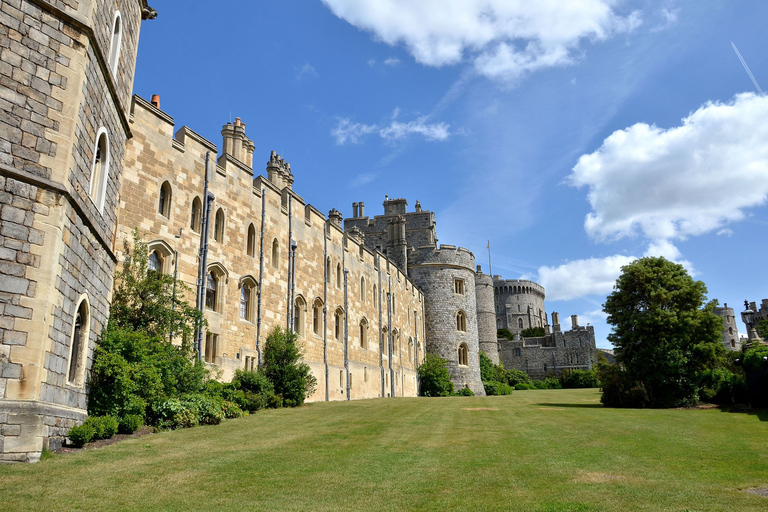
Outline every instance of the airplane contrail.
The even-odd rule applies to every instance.
[[[743,66],[753,83],[760,95],[763,95],[763,92],[759,85],[742,56],[733,42],[730,42],[735,52]]]

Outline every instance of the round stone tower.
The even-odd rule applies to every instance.
[[[424,292],[426,339],[426,350],[447,360],[448,369],[456,389],[468,387],[477,395],[485,396],[479,368],[479,350],[476,293],[475,288],[475,261],[472,253],[466,249],[448,245],[442,245],[438,248],[431,244],[411,251],[408,255],[408,273],[412,280]]]
[[[714,313],[721,317],[723,321],[722,331],[723,335],[723,343],[727,350],[734,351],[740,351],[742,347],[738,331],[738,327],[734,310],[725,303],[722,307],[717,307],[714,309]]]
[[[497,328],[505,328],[517,335],[523,330],[533,327],[543,327],[548,325],[544,302],[545,298],[545,292],[542,286],[532,281],[526,280],[505,280],[498,276],[493,277],[496,311],[496,322]]]
[[[492,276],[482,273],[480,264],[478,265],[475,277],[475,293],[476,297],[479,350],[485,353],[495,364],[499,364],[499,358],[497,336],[495,307],[494,302],[494,289]]]

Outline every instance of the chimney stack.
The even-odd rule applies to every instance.
[[[353,210],[353,218],[358,218],[359,206],[357,202],[353,202],[352,206]]]
[[[153,94],[151,98],[151,104],[155,107],[159,109],[160,109],[160,96],[156,94]]]

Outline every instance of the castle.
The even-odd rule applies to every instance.
[[[384,199],[384,214],[366,218],[363,203],[354,203],[351,217],[345,219],[336,209],[324,215],[295,191],[291,165],[273,151],[266,164],[266,177],[255,172],[253,144],[240,118],[223,126],[221,149],[186,126],[176,129],[172,117],[160,109],[159,97],[149,101],[131,95],[140,24],[158,14],[142,0],[3,0],[0,39],[0,315],[0,461],[35,461],[43,448],[57,449],[69,428],[86,418],[88,374],[96,341],[108,318],[113,279],[123,244],[135,227],[148,244],[151,267],[174,276],[192,290],[187,298],[205,312],[209,328],[195,340],[199,355],[227,379],[237,368],[258,368],[265,333],[278,324],[298,332],[318,385],[312,401],[418,395],[417,369],[428,351],[446,359],[455,386],[483,395],[478,352],[537,377],[566,368],[591,368],[595,352],[594,331],[573,319],[573,330],[562,332],[556,312],[548,325],[543,288],[533,282],[483,274],[469,249],[437,243],[434,213],[422,209],[418,201],[411,212],[405,199]],[[537,326],[546,328],[544,337],[520,339],[521,330]],[[515,340],[497,339],[496,330],[503,327],[518,335]]]

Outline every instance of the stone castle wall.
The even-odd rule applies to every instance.
[[[544,303],[545,297],[545,292],[542,286],[532,281],[526,280],[504,280],[498,275],[493,277],[496,311],[496,324],[498,329],[505,328],[518,336],[522,330],[534,327],[543,327],[548,325],[547,316]]]
[[[408,272],[416,285],[424,292],[425,302],[427,351],[446,359],[455,389],[468,387],[477,395],[485,396],[479,369],[479,352],[474,255],[468,250],[449,245],[442,245],[438,248],[433,246],[420,247],[410,252],[408,258],[409,265]],[[459,360],[462,345],[466,346],[467,354],[467,361],[463,362]],[[461,314],[465,315],[466,322],[462,330],[457,323],[457,316]],[[461,292],[457,293],[456,283],[457,279],[463,283]]]
[[[272,180],[253,174],[253,170],[231,154],[224,153],[209,169],[209,190],[214,194],[209,237],[208,268],[220,274],[218,307],[206,310],[210,333],[218,337],[210,362],[223,370],[223,379],[229,378],[237,368],[250,367],[258,360],[258,346],[275,325],[289,325],[289,239],[296,240],[294,308],[298,331],[306,351],[305,359],[318,379],[318,389],[310,400],[326,400],[337,400],[386,396],[416,396],[416,356],[423,360],[424,316],[423,295],[403,273],[379,253],[368,249],[300,197],[278,172],[271,173]],[[191,228],[191,211],[194,198],[203,199],[206,151],[216,155],[217,147],[185,127],[174,133],[173,118],[137,96],[132,105],[133,138],[128,147],[120,209],[119,239],[126,239],[135,226],[153,250],[165,251],[164,272],[172,272],[175,250],[179,253],[178,278],[188,286],[190,304],[195,301],[200,233]],[[250,320],[241,317],[240,304],[242,286],[255,283]],[[159,209],[159,191],[165,181],[171,186],[171,205],[166,217]],[[262,198],[265,204],[263,273],[259,279]],[[215,216],[220,209],[225,219],[222,241],[215,240]],[[248,229],[254,229],[256,249],[248,252]],[[261,297],[261,328],[257,327],[256,306],[258,291]],[[387,309],[387,292],[393,299],[391,329]],[[337,310],[343,320],[337,337],[335,321]],[[316,333],[314,318],[316,307],[319,313]],[[347,392],[347,373],[351,384]],[[244,161],[252,157],[239,155]]]
[[[477,317],[479,346],[479,350],[485,352],[495,364],[499,364],[499,358],[494,297],[494,289],[492,276],[482,273],[480,266],[478,264],[475,279],[475,289],[477,308]]]
[[[527,372],[531,378],[541,380],[551,373],[557,374],[567,369],[590,370],[596,362],[596,350],[593,326],[582,327],[575,326],[571,331],[557,332],[538,338],[527,338],[512,341],[505,339],[499,339],[499,356],[506,369],[515,369]]]
[[[142,17],[151,15],[145,2],[133,0],[45,2],[41,0],[4,0],[0,6],[0,174],[0,218],[0,288],[2,292],[2,341],[0,348],[0,460],[36,460],[43,447],[57,448],[68,428],[85,417],[87,370],[96,338],[107,319],[115,260],[112,243],[116,224],[115,208],[118,195],[125,141],[131,135],[123,102],[132,87],[137,38]],[[108,139],[104,183],[96,195],[90,193],[95,150],[100,130]],[[104,48],[109,42],[116,10],[122,13],[121,59],[114,77]],[[74,326],[76,316],[82,320],[78,331]]]

